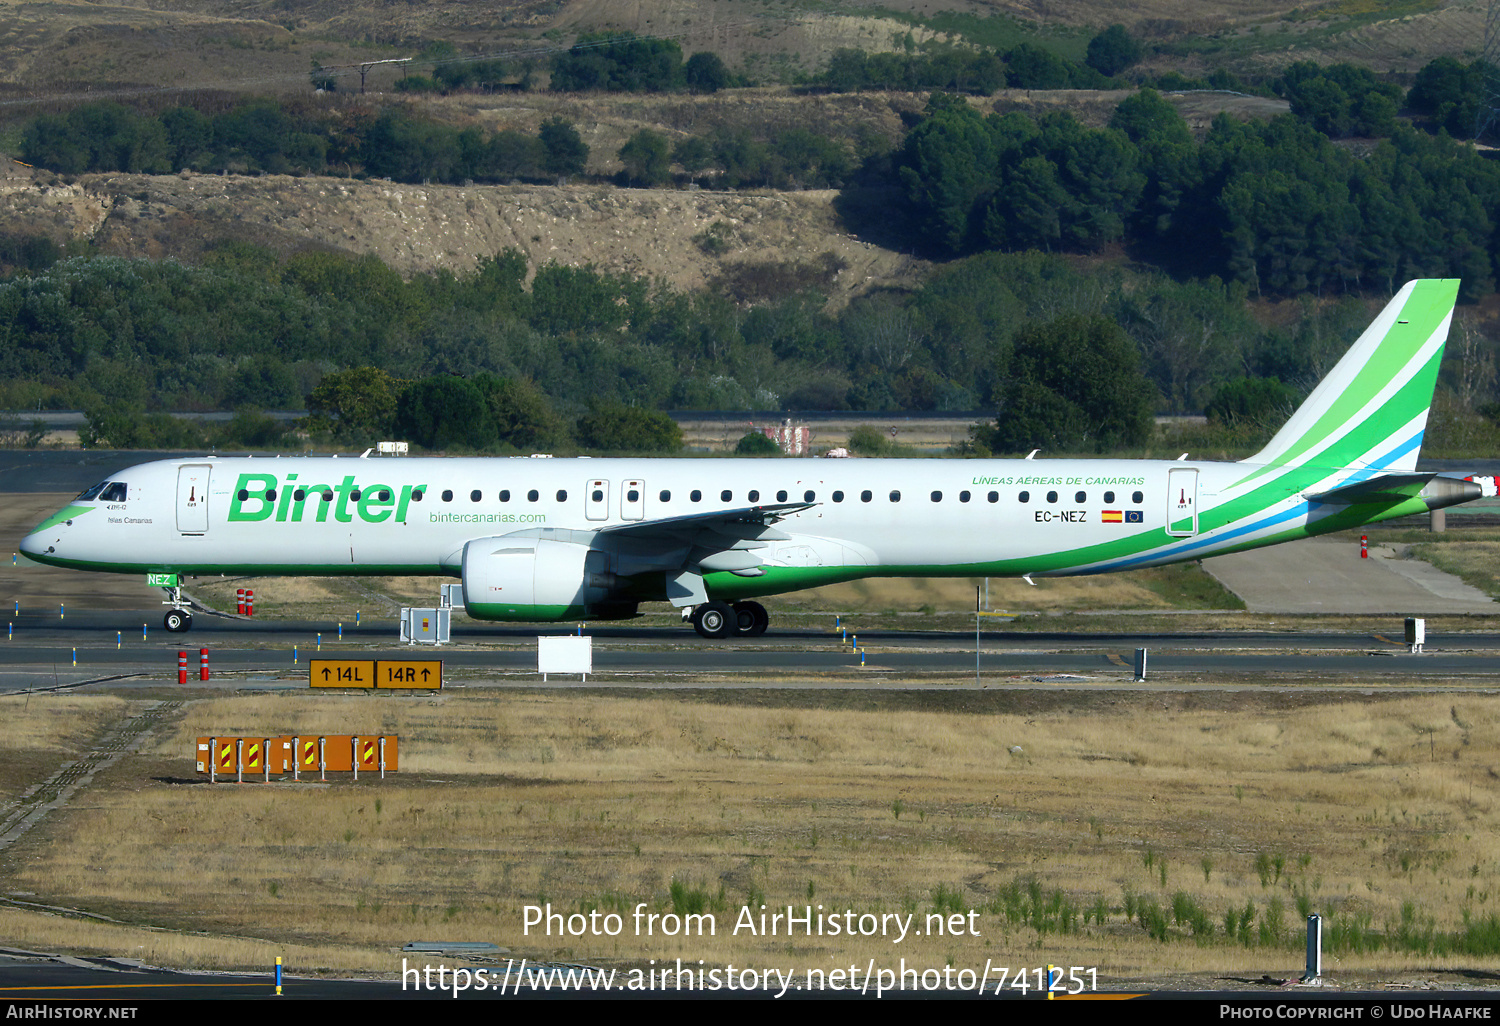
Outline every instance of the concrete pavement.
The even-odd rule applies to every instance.
[[[1405,547],[1371,546],[1369,559],[1360,559],[1357,545],[1343,540],[1315,538],[1203,560],[1203,568],[1245,601],[1252,612],[1349,614],[1384,613],[1416,616],[1471,613],[1500,614],[1500,603],[1454,576],[1421,561],[1402,558]]]

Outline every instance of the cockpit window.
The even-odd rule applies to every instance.
[[[79,495],[75,501],[90,501],[96,499],[100,494],[111,482],[106,481],[98,484],[88,489]]]
[[[127,484],[124,482],[116,482],[109,483],[100,496],[100,501],[109,502],[124,502],[127,498]]]

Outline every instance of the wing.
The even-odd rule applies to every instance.
[[[782,503],[707,512],[667,518],[616,524],[599,529],[598,534],[618,537],[679,540],[698,531],[711,531],[731,537],[755,537],[770,540],[783,540],[787,537],[779,532],[766,532],[767,528],[788,516],[814,507],[817,503]]]
[[[789,540],[790,536],[772,526],[790,515],[812,508],[817,503],[783,503],[712,511],[662,519],[617,524],[599,529],[597,536],[614,541],[621,576],[651,570],[665,570],[668,599],[678,606],[707,601],[701,576],[706,573],[727,571],[743,576],[762,576],[762,560],[753,550],[765,548],[772,542]]]

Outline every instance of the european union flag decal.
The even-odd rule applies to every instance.
[[[1130,524],[1143,522],[1143,512],[1136,510],[1125,511],[1125,523]]]

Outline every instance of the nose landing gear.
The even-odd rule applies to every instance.
[[[192,616],[190,611],[184,607],[182,599],[180,586],[170,586],[163,589],[168,593],[169,599],[164,603],[173,607],[164,615],[163,624],[164,628],[170,632],[178,633],[188,631],[192,624]]]

